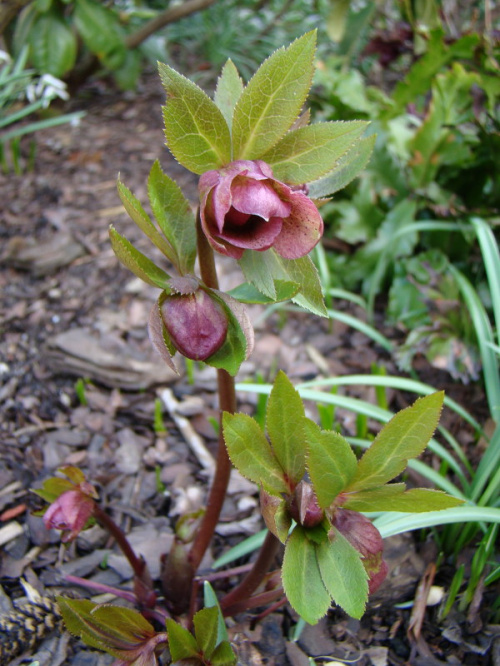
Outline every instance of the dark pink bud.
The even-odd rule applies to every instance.
[[[338,509],[334,512],[332,523],[360,554],[366,571],[369,576],[369,591],[371,595],[378,588],[385,578],[388,570],[385,562],[382,558],[383,548],[383,540],[378,529],[374,526],[370,520],[358,512],[346,509]]]
[[[202,361],[213,355],[223,344],[226,338],[228,327],[227,316],[222,306],[201,289],[197,289],[194,293],[186,294],[178,294],[166,296],[160,307],[164,324],[172,343],[179,352],[188,358]]]
[[[73,540],[83,529],[93,514],[94,508],[94,501],[90,495],[95,492],[92,486],[86,482],[79,485],[73,490],[68,490],[62,493],[48,508],[43,517],[44,522],[47,529],[55,529],[63,531],[62,541],[67,542]]]
[[[324,518],[324,512],[318,505],[316,496],[312,487],[309,483],[302,481],[296,487],[289,506],[290,516],[299,524],[306,528],[311,528],[316,526],[322,522]]]
[[[270,166],[261,160],[236,160],[220,170],[209,171],[202,175],[199,182],[201,205],[200,212],[203,231],[213,248],[220,253],[239,259],[246,249],[264,251],[272,247],[285,259],[296,259],[309,253],[321,238],[323,231],[323,221],[315,205],[306,195],[303,188],[291,187],[275,179]]]

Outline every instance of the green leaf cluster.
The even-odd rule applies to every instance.
[[[67,629],[73,634],[81,638],[86,645],[105,651],[121,661],[119,663],[135,666],[157,666],[157,655],[165,650],[167,643],[167,637],[165,633],[157,633],[152,625],[138,612],[129,608],[105,604],[99,605],[84,599],[71,599],[57,596],[57,601]]]
[[[404,483],[388,483],[405,470],[408,460],[421,454],[437,426],[444,396],[441,391],[419,399],[411,406],[395,415],[379,433],[370,447],[359,460],[346,439],[336,432],[322,429],[306,417],[300,397],[284,373],[279,372],[269,397],[266,416],[266,434],[254,419],[244,414],[223,414],[223,435],[230,458],[239,471],[262,488],[262,510],[269,529],[286,544],[282,573],[284,589],[290,602],[306,621],[313,623],[326,613],[333,600],[355,618],[362,616],[368,595],[368,576],[360,554],[335,527],[335,511],[339,508],[362,512],[380,511],[423,512],[455,507],[462,502],[442,492],[428,489],[407,489]],[[307,470],[318,505],[324,518],[310,527],[300,523],[293,526],[291,509],[296,499],[296,492]]]
[[[193,617],[194,635],[172,619],[167,619],[166,623],[170,653],[174,664],[182,665],[183,664],[215,666],[231,666],[236,664],[237,659],[229,641],[220,639],[221,632],[220,627],[224,622],[220,609],[216,605],[199,610]]]

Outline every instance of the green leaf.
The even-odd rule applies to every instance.
[[[269,251],[257,252],[245,251],[242,257],[238,262],[247,280],[256,287],[256,289],[273,301],[277,296],[277,292],[274,277],[278,272],[281,275],[279,262],[276,253]]]
[[[279,280],[275,280],[274,285],[276,292],[276,298],[272,299],[264,295],[253,285],[249,283],[243,283],[226,293],[242,303],[257,304],[266,304],[286,301],[294,297],[299,292],[299,286],[295,283]]]
[[[231,146],[230,131],[222,113],[213,101],[195,84],[165,64],[159,63],[160,76],[167,94],[167,100],[164,109],[165,133],[168,147],[176,159],[189,170],[200,175],[207,171],[219,168],[231,161]]]
[[[70,632],[78,636],[88,645],[103,650],[119,658],[126,650],[139,647],[142,642],[155,635],[155,629],[146,619],[135,610],[118,606],[104,605],[99,605],[87,600],[57,597],[57,601],[66,626]]]
[[[280,258],[282,264],[284,269],[284,273],[290,281],[300,284],[300,290],[298,294],[292,298],[292,301],[316,315],[327,317],[328,315],[324,302],[321,283],[317,270],[312,260],[309,256],[305,256],[298,259],[288,260]]]
[[[54,501],[63,493],[69,490],[74,490],[74,485],[70,480],[57,477],[52,477],[44,481],[42,488],[36,489],[32,491],[46,501],[50,503]]]
[[[298,393],[284,372],[280,371],[276,378],[267,403],[266,427],[275,454],[286,476],[291,482],[291,491],[304,475],[305,469],[304,425],[305,415],[303,403]]]
[[[271,55],[261,66],[252,78],[241,95],[235,109],[233,119],[233,141],[234,159],[258,159],[284,136],[298,116],[310,88],[314,69],[313,63],[316,41],[316,31],[311,31],[296,40],[286,49],[282,48]]]
[[[170,291],[169,281],[170,277],[168,274],[158,267],[152,261],[133,246],[126,238],[119,234],[113,226],[110,226],[109,232],[112,248],[116,256],[120,262],[138,277],[148,284]]]
[[[307,467],[319,505],[323,509],[328,508],[339,493],[347,487],[356,473],[357,465],[357,459],[348,442],[339,433],[331,431],[323,431],[311,420],[307,419],[305,425],[305,440],[307,447]]]
[[[219,613],[217,607],[210,607],[199,610],[194,616],[193,620],[196,640],[205,657],[209,659],[216,646],[217,641]]]
[[[320,123],[299,128],[289,132],[272,148],[260,158],[272,167],[274,176],[279,180],[292,185],[299,185],[317,180],[334,169],[338,160],[350,150],[354,148],[354,144],[360,137],[369,123],[363,121],[339,122]]]
[[[331,597],[323,582],[317,560],[315,544],[307,538],[305,531],[301,526],[296,526],[287,542],[282,567],[282,580],[285,593],[289,602],[304,620],[310,624],[316,624],[327,612],[331,604]]]
[[[229,58],[223,68],[220,76],[218,79],[214,97],[215,103],[222,113],[230,130],[232,127],[232,120],[235,107],[244,89],[244,85],[236,67]]]
[[[166,621],[166,625],[171,656],[173,661],[184,659],[197,656],[199,652],[197,642],[193,635],[186,629],[172,619],[168,618]]]
[[[284,474],[263,432],[255,420],[246,414],[230,414],[226,412],[223,416],[223,434],[228,453],[233,463],[243,476],[256,483],[263,486],[268,493],[275,495],[288,492],[289,490]]]
[[[160,234],[143,208],[140,202],[122,182],[118,180],[117,185],[118,193],[125,209],[130,217],[141,230],[171,262],[175,265],[177,257],[175,251],[165,237]]]
[[[237,662],[237,658],[229,642],[228,641],[224,641],[219,644],[212,654],[210,660],[211,666],[234,666]]]
[[[176,254],[176,260],[175,264],[182,275],[193,271],[196,254],[196,235],[195,218],[188,201],[175,181],[164,174],[158,161],[155,161],[149,175],[148,182],[148,193],[152,210],[161,230]]]
[[[317,560],[323,583],[337,605],[344,609],[344,611],[353,617],[359,619],[363,615],[368,597],[368,575],[361,560],[360,554],[337,529],[333,527],[334,533],[334,539],[325,541],[316,546]]]
[[[366,166],[369,160],[375,144],[376,139],[376,135],[372,135],[368,137],[360,139],[339,159],[336,166],[331,173],[321,179],[310,184],[308,194],[312,199],[316,199],[331,195],[340,190],[350,183]]]
[[[373,488],[383,485],[395,477],[404,470],[410,458],[416,457],[422,453],[437,426],[442,407],[444,396],[444,392],[437,392],[419,399],[411,406],[399,412],[385,425],[369,448],[360,459],[355,477],[346,490],[348,492]]]
[[[218,610],[218,615],[217,636],[216,645],[218,645],[222,642],[228,640],[228,635],[223,615],[215,592],[209,581],[204,581],[203,585],[204,601],[205,606],[210,608],[214,607]]]
[[[120,68],[124,63],[127,51],[117,15],[102,4],[93,0],[76,0],[75,4],[74,21],[81,38],[89,50],[96,55],[106,68],[113,70]]]
[[[113,69],[113,77],[121,90],[134,90],[142,71],[143,61],[143,57],[140,51],[127,49],[122,64],[117,68]]]
[[[405,492],[405,483],[385,485],[379,488],[357,492],[349,495],[347,500],[342,506],[343,508],[363,512],[393,511],[415,513],[447,509],[463,504],[463,500],[447,494],[441,491],[422,488],[412,489]]]
[[[47,73],[59,78],[74,67],[76,61],[77,49],[76,38],[64,20],[63,16],[55,10],[51,10],[36,17],[29,29],[28,38],[31,49],[31,59],[34,65],[40,72]]]

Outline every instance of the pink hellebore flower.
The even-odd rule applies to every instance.
[[[345,509],[337,509],[333,517],[332,523],[349,542],[361,555],[362,562],[369,577],[368,583],[370,595],[376,591],[387,576],[388,570],[386,562],[382,559],[383,547],[383,540],[378,530],[369,519],[358,512]]]
[[[44,522],[47,529],[56,529],[64,531],[61,541],[66,542],[75,539],[85,526],[90,517],[93,515],[94,505],[95,489],[87,482],[82,482],[72,490],[68,490],[62,493],[48,508],[43,517]]]
[[[239,260],[246,249],[260,251],[272,248],[285,259],[296,259],[307,255],[319,241],[323,232],[323,221],[315,205],[304,192],[276,180],[269,165],[262,161],[237,160],[218,170],[211,170],[202,175],[199,182],[201,205],[200,211],[202,228],[213,249],[220,253]]]

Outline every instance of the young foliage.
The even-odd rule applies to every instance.
[[[404,483],[385,485],[403,471],[409,460],[422,452],[436,428],[443,402],[443,393],[439,392],[419,399],[410,407],[394,416],[380,432],[371,446],[359,461],[346,440],[339,433],[321,429],[305,416],[301,401],[286,375],[280,371],[270,393],[266,418],[266,428],[270,438],[269,442],[255,420],[244,414],[224,414],[224,439],[231,459],[241,473],[262,487],[261,502],[264,519],[269,528],[285,545],[282,575],[284,589],[290,603],[307,622],[315,623],[334,601],[355,618],[363,614],[369,591],[373,592],[385,578],[387,567],[382,558],[382,539],[377,529],[359,511],[395,511],[420,512],[456,507],[461,501],[442,492],[425,489],[407,489]],[[302,480],[306,467],[312,485]]]
[[[252,78],[242,93],[235,108],[232,125],[233,139],[233,159],[260,159],[265,152],[270,149],[284,136],[298,116],[311,86],[313,73],[313,62],[316,40],[316,32],[312,31],[293,42],[289,47],[278,50],[264,62]]]

